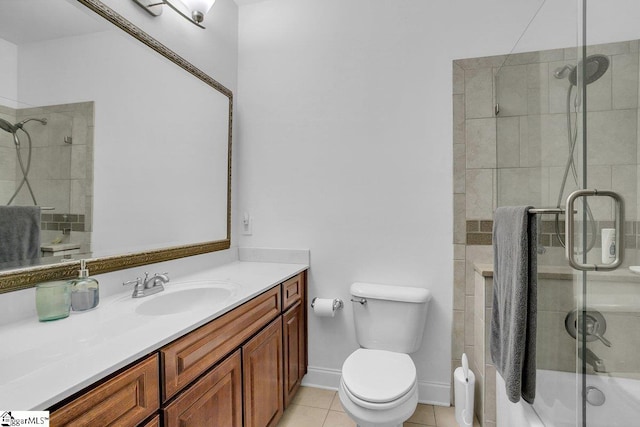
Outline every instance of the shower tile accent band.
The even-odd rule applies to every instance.
[[[492,236],[493,220],[466,220],[466,245],[480,245],[488,246],[492,244]],[[538,242],[541,246],[550,247],[562,247],[555,233],[555,221],[551,220],[542,220],[539,231]],[[640,221],[625,221],[625,249],[635,249],[640,247]],[[613,228],[615,222],[611,221],[597,221],[597,229]],[[561,236],[564,242],[564,235],[565,223],[561,219],[559,226]],[[601,247],[601,236],[597,235],[596,247]]]

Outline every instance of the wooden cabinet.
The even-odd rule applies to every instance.
[[[244,304],[170,344],[160,350],[163,378],[163,401],[167,400],[241,344],[280,314],[281,310],[279,287],[274,287]]]
[[[306,329],[304,311],[304,306],[301,300],[283,314],[283,346],[284,368],[284,407],[287,407],[300,386],[302,378],[306,372],[306,353],[307,349],[306,336]]]
[[[140,423],[157,411],[159,407],[159,387],[158,356],[155,354],[138,363],[51,413],[50,422],[52,426],[104,426],[111,425],[134,426]]]
[[[276,320],[250,340],[242,347],[244,394],[244,405],[245,427],[268,427],[275,426],[282,416],[284,410],[283,403],[283,362],[282,339],[282,316],[279,316]]]
[[[51,408],[51,426],[89,426],[192,427],[209,426],[240,427],[275,427],[299,387],[307,365],[306,273],[303,272],[255,297],[247,302],[176,340],[129,368],[56,408]]]
[[[165,427],[196,427],[209,426],[242,427],[242,385],[241,352],[238,350],[183,392],[163,410]]]

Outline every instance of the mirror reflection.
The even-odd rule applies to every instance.
[[[7,0],[0,4],[0,127],[0,269],[6,271],[21,267],[58,262],[67,258],[96,258],[228,239],[228,217],[230,93],[223,93],[133,38],[77,2],[62,0]],[[34,220],[39,211],[40,221]]]

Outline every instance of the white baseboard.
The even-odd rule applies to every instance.
[[[341,373],[339,370],[308,366],[308,371],[302,381],[303,386],[335,390],[339,388]],[[441,383],[418,381],[419,403],[432,404],[442,406],[450,406],[450,385]]]

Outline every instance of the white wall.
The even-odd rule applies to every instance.
[[[310,296],[349,298],[349,285],[356,280],[426,287],[434,293],[423,348],[414,355],[420,381],[421,401],[449,403],[452,298],[452,74],[452,59],[509,53],[539,5],[526,1],[494,0],[485,2],[400,0],[271,0],[241,3],[239,35],[239,82],[236,117],[239,128],[236,140],[240,165],[237,220],[245,210],[253,216],[253,236],[238,236],[239,246],[306,247],[311,249]],[[349,303],[333,320],[310,317],[310,383],[336,387],[342,361],[357,347],[352,326],[352,311]],[[549,2],[514,51],[570,46],[576,44],[576,9],[572,2]]]

